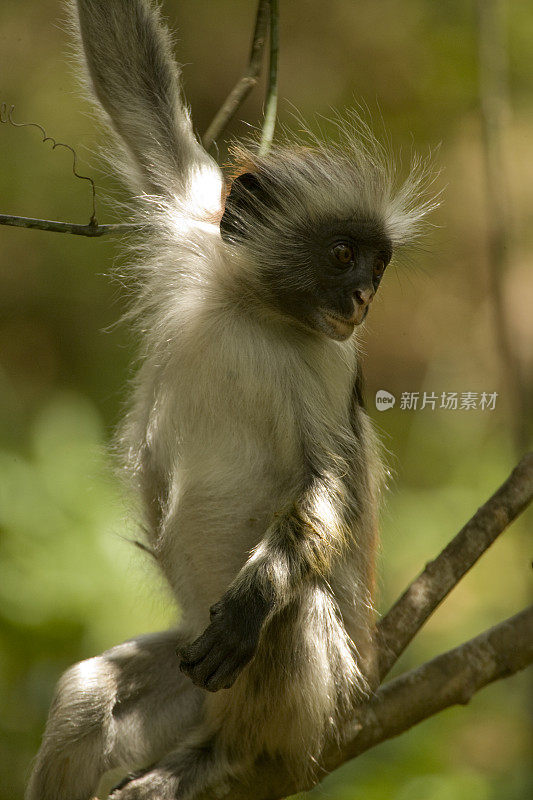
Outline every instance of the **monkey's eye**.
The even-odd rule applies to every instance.
[[[381,279],[385,270],[386,265],[383,259],[378,259],[375,263],[373,271],[373,275],[375,279]]]
[[[345,243],[339,243],[333,247],[332,251],[336,259],[344,265],[348,264],[354,260],[354,253],[353,248]]]

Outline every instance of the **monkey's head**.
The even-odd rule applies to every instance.
[[[427,177],[420,168],[412,172],[406,182],[396,190],[393,185],[394,167],[386,163],[378,142],[371,140],[372,147],[351,141],[348,148],[319,146],[313,148],[277,147],[264,159],[241,150],[236,153],[247,166],[232,182],[220,226],[222,238],[230,247],[245,251],[251,262],[265,301],[285,315],[336,340],[346,340],[365,318],[393,254],[398,248],[418,235],[421,220],[433,205],[431,201],[421,201],[421,183]]]

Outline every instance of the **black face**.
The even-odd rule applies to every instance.
[[[271,192],[255,176],[247,173],[234,182],[221,225],[222,237],[232,241],[240,241],[252,250],[257,243],[257,255],[265,283],[276,306],[286,313],[310,327],[338,340],[347,339],[365,318],[392,255],[392,245],[381,224],[376,220],[351,218],[342,220],[324,215],[318,223],[291,222],[290,214],[280,217],[275,191]],[[243,213],[249,219],[252,214],[261,233],[256,244],[253,223],[240,228],[239,219]],[[235,193],[235,184],[242,181],[242,185]],[[271,235],[268,230],[270,220],[273,220]],[[270,245],[267,253],[265,245],[266,241]]]
[[[312,280],[312,289],[306,293],[306,297],[300,297],[300,306],[309,324],[336,339],[346,339],[365,318],[392,255],[391,243],[380,224],[374,220],[325,220],[315,228],[308,240],[309,255],[307,273]],[[298,305],[298,297],[292,298]]]

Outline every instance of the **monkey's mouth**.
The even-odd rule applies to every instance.
[[[356,314],[348,319],[332,312],[321,309],[320,314],[321,320],[324,325],[324,331],[332,338],[339,340],[344,340],[350,337],[354,330],[356,325],[362,323],[362,314],[360,320]]]

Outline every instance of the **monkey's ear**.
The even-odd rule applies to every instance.
[[[226,200],[225,209],[220,224],[221,235],[224,241],[234,242],[246,238],[250,223],[263,221],[268,207],[272,205],[272,196],[256,174],[247,172],[238,176],[232,183],[229,195]]]

